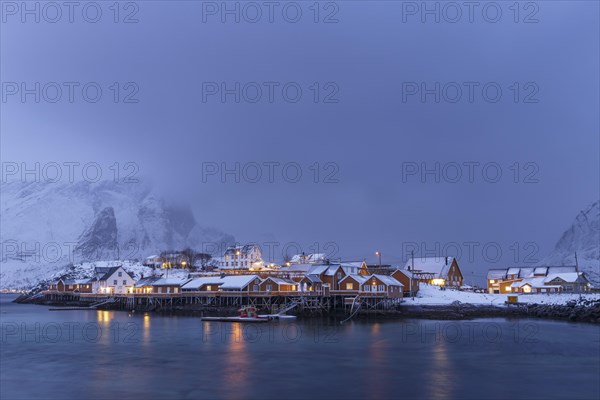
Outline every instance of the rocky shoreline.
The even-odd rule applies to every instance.
[[[466,320],[480,318],[536,318],[600,324],[600,300],[582,300],[578,301],[572,301],[564,305],[528,304],[523,304],[507,306],[477,305],[456,302],[449,305],[425,305],[419,306],[413,305],[409,306],[403,305],[392,311],[377,311],[361,314],[361,316],[396,317],[422,319],[451,320]]]

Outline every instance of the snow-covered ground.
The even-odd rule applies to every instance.
[[[460,291],[448,289],[443,291],[438,287],[433,285],[421,284],[419,292],[413,301],[411,297],[406,297],[403,304],[408,305],[447,305],[457,301],[463,303],[478,305],[487,305],[504,306],[507,299],[508,294],[488,294]],[[519,294],[519,303],[555,304],[558,305],[567,303],[572,300],[579,300],[580,294]],[[582,298],[600,300],[600,293],[595,293],[591,294],[582,294]]]

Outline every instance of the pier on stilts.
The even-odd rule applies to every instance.
[[[37,295],[36,298],[55,303],[69,304],[75,302],[82,304],[88,303],[90,308],[145,311],[160,310],[164,311],[175,310],[213,310],[232,308],[239,308],[243,306],[252,306],[276,314],[289,312],[306,315],[325,315],[332,312],[343,313],[348,316],[370,311],[394,309],[401,302],[401,298],[390,298],[380,295],[362,295],[330,292],[325,295],[321,293],[307,292],[199,292],[131,294],[112,294],[68,293],[47,291]]]

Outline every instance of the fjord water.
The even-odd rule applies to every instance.
[[[197,317],[89,310],[50,311],[44,306],[12,304],[13,295],[0,295],[2,332],[0,358],[0,399],[162,398],[195,399],[205,398],[252,399],[310,398],[337,399],[380,399],[393,398],[472,399],[541,398],[599,399],[600,395],[600,329],[597,325],[535,320],[508,320],[440,321],[418,320],[355,321],[343,325],[321,319],[310,319],[254,325],[203,322]]]

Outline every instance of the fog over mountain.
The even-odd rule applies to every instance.
[[[581,270],[587,273],[591,281],[597,285],[600,284],[600,202],[597,201],[581,211],[576,217],[573,223],[562,235],[556,244],[554,249],[542,262],[543,265],[576,265],[575,252],[577,255],[577,261]]]
[[[1,183],[1,223],[0,236],[2,244],[1,254],[0,287],[19,287],[50,275],[71,262],[102,260],[139,260],[163,250],[191,247],[200,250],[220,252],[220,248],[235,241],[234,237],[214,228],[202,226],[196,219],[189,204],[182,203],[174,204],[158,194],[147,184],[127,184],[110,181],[66,183],[15,182]]]

